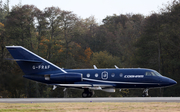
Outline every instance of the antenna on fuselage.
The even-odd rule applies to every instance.
[[[94,69],[97,69],[96,65],[93,65]]]
[[[116,69],[119,69],[119,67],[118,67],[115,65],[114,65]]]

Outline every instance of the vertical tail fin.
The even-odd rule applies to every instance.
[[[36,74],[42,72],[52,71],[59,70],[63,72],[64,73],[68,73],[59,67],[46,60],[30,51],[25,48],[21,46],[6,46],[6,47],[14,59],[12,60],[15,60],[22,70],[26,75]]]

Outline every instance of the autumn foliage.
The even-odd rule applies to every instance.
[[[146,16],[139,14],[121,14],[108,16],[102,20],[102,24],[98,24],[94,16],[84,19],[79,17],[71,11],[62,10],[58,7],[47,7],[43,10],[38,9],[35,5],[18,5],[14,6],[9,10],[8,4],[0,2],[0,71],[0,96],[7,97],[63,97],[64,95],[61,87],[55,91],[52,91],[51,87],[30,81],[22,78],[23,73],[17,65],[16,63],[5,60],[5,58],[11,58],[11,56],[5,48],[5,46],[14,45],[22,46],[61,67],[65,69],[86,68],[93,68],[93,64],[100,68],[114,68],[114,65],[124,68],[141,67],[154,69],[158,71],[163,75],[167,76],[174,79],[178,82],[180,79],[179,75],[180,71],[180,18],[180,2],[175,0],[173,2],[168,4],[163,8],[161,9],[160,13],[153,13],[148,16]],[[180,96],[179,89],[180,91],[180,85],[178,84],[175,86],[167,89],[163,89],[160,93],[159,89],[152,91],[152,96]],[[113,93],[112,96],[137,96],[141,94],[138,90],[130,91],[132,90],[124,90],[126,91]],[[74,92],[68,89],[67,97],[80,97],[81,91]],[[107,93],[96,92],[97,96],[111,96]]]

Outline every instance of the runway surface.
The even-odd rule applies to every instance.
[[[62,102],[180,102],[180,97],[109,97],[107,98],[0,98],[0,103],[45,103]]]

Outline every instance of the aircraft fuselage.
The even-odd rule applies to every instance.
[[[172,85],[176,83],[175,81],[169,78],[163,76],[158,73],[154,70],[150,69],[136,68],[137,69],[130,68],[122,69],[67,69],[65,70],[69,73],[66,74],[75,74],[75,77],[72,77],[72,79],[70,79],[70,77],[65,76],[63,80],[62,77],[61,78],[62,80],[51,80],[51,75],[55,75],[59,76],[63,74],[58,72],[59,71],[54,71],[49,73],[47,72],[42,74],[42,73],[35,75],[24,75],[24,77],[29,79],[45,83],[52,84],[58,84],[56,83],[63,84],[109,84],[114,86],[112,87],[121,88],[151,88],[168,86]],[[79,81],[77,80],[76,82],[76,79],[81,73],[82,75],[83,76],[79,76]],[[68,79],[72,81],[66,81],[66,79]],[[77,77],[76,75],[77,73]]]

